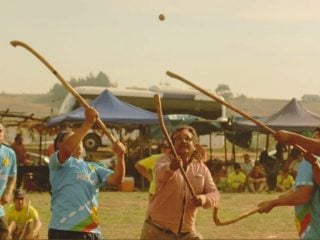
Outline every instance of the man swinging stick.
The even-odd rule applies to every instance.
[[[199,152],[196,146],[198,140],[196,132],[191,126],[181,126],[174,131],[170,138],[164,130],[167,141],[171,147],[171,151],[162,155],[157,161],[154,168],[155,178],[155,193],[150,199],[145,221],[141,234],[141,239],[198,239],[202,239],[202,235],[195,230],[195,218],[198,207],[208,208],[214,206],[218,206],[220,195],[213,181],[210,171],[203,162],[203,154]],[[160,123],[163,117],[159,117]]]
[[[295,133],[284,131],[280,131],[276,132],[271,129],[262,123],[258,121],[250,116],[203,89],[193,83],[174,73],[167,71],[167,75],[171,77],[179,80],[189,85],[222,104],[243,116],[256,124],[261,128],[273,134],[275,138],[279,143],[286,144],[290,144],[302,151],[304,154],[305,158],[309,163],[309,168],[312,173],[313,171],[313,177],[309,180],[316,189],[314,193],[311,189],[308,199],[302,199],[299,203],[307,202],[312,197],[316,201],[312,201],[311,206],[315,210],[311,214],[311,227],[306,228],[309,229],[313,227],[313,231],[311,231],[304,233],[301,230],[301,225],[299,229],[298,229],[300,237],[303,239],[319,239],[320,237],[319,223],[320,219],[320,212],[319,208],[320,204],[319,196],[320,174],[320,163],[316,157],[311,154],[315,154],[320,156],[320,140],[313,139],[304,137]],[[254,213],[259,211],[261,213],[265,212],[269,212],[274,206],[283,206],[288,204],[281,200],[275,205],[273,201],[260,203],[258,209],[242,216],[246,217]],[[295,205],[297,204],[296,197],[293,197],[289,205]],[[225,223],[231,223],[235,221],[230,221]],[[214,213],[215,217],[217,214],[215,211]],[[241,220],[241,217],[237,218]]]

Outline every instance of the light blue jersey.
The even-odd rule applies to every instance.
[[[300,239],[306,240],[309,239],[320,239],[320,193],[319,186],[316,185],[313,180],[313,176],[312,167],[310,163],[304,160],[300,164],[297,176],[295,180],[295,187],[304,186],[308,185],[314,187],[314,192],[312,197],[309,203],[301,205],[295,206],[296,220],[297,228],[299,233]]]
[[[97,214],[98,206],[98,199],[99,187],[104,184],[105,184],[108,177],[113,171],[102,167],[94,163],[88,162],[71,157],[63,164],[58,163],[57,151],[51,157],[49,165],[50,175],[50,181],[52,189],[52,194],[51,207],[52,213],[49,228],[60,230],[85,232],[100,233]]]
[[[0,197],[2,196],[5,190],[7,185],[8,177],[15,177],[17,173],[16,156],[14,151],[10,148],[2,144],[0,146]],[[5,215],[4,210],[2,205],[0,205],[0,217],[4,216]]]

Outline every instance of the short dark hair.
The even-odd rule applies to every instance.
[[[25,191],[21,188],[17,188],[19,189],[15,189],[14,192],[14,199],[20,198],[24,198],[25,196]]]
[[[295,159],[299,157],[298,156],[302,153],[301,150],[300,150],[296,148],[292,148],[291,153],[290,152],[291,157]]]
[[[21,133],[17,133],[14,139],[16,142],[18,139],[22,139],[22,134]]]
[[[72,132],[69,130],[64,130],[60,132],[59,132],[54,140],[54,149],[55,151],[59,150],[58,144],[63,141],[64,137]]]
[[[241,169],[241,165],[238,163],[234,163],[234,169]]]

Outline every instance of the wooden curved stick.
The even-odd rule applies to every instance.
[[[233,106],[227,103],[219,97],[207,91],[188,80],[172,72],[168,71],[166,73],[169,77],[174,78],[183,82],[204,94],[214,100],[234,111],[251,121],[268,132],[274,135],[275,131],[267,126],[263,123],[255,119],[244,112]],[[218,215],[218,209],[214,207],[213,219],[216,224],[216,225],[221,226],[230,224],[240,220],[255,213],[259,211],[259,209],[257,209],[247,213],[245,213],[236,218],[236,219],[225,222],[224,223],[219,220]],[[307,153],[305,149],[304,149],[300,146],[296,144],[293,144],[294,147],[300,150],[303,154]],[[316,164],[319,169],[320,167],[318,161],[315,161]],[[313,155],[313,161],[316,159]],[[306,160],[310,161],[309,159]]]
[[[70,84],[52,67],[42,56],[29,46],[25,43],[20,41],[10,41],[11,45],[15,47],[18,46],[22,47],[26,49],[39,59],[58,79],[67,90],[80,102],[82,106],[86,108],[90,107],[90,105],[80,96],[78,92],[76,92]],[[112,143],[113,145],[116,141],[115,137],[112,134],[107,128],[100,118],[97,119],[97,124],[103,131],[107,136]]]
[[[233,106],[229,104],[219,97],[207,91],[188,80],[172,72],[168,71],[166,73],[169,77],[174,78],[183,82],[211,98],[223,105],[236,112],[246,118],[246,119],[251,121],[263,129],[264,129],[268,132],[274,135],[275,131],[260,121],[257,120],[252,117],[246,113]],[[301,146],[294,144],[293,145],[294,147],[298,149],[304,154],[306,154],[306,150],[301,147]]]
[[[244,117],[249,120],[253,122],[257,125],[269,132],[274,134],[276,132],[261,122],[253,118],[247,114],[238,109],[239,108],[234,107],[226,102],[218,96],[215,95],[205,90],[188,80],[172,72],[168,71],[166,73],[169,77],[174,78],[183,82],[206,95],[212,99],[213,99],[223,105],[236,112]]]
[[[179,157],[174,147],[170,137],[164,123],[163,119],[162,106],[160,97],[157,93],[154,97],[156,109],[157,114],[161,128],[170,147],[172,152],[174,155],[174,157],[178,159]],[[185,171],[181,165],[180,165],[179,169],[181,172],[183,177],[186,182],[189,189],[194,199],[196,196],[195,192],[186,175]]]
[[[213,214],[213,219],[214,223],[218,226],[223,226],[227,225],[232,224],[251,215],[257,213],[259,210],[259,208],[248,212],[243,213],[234,219],[228,221],[222,222],[220,220],[218,216],[218,208],[214,207]]]

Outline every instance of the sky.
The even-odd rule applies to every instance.
[[[169,77],[165,74],[168,70],[178,74],[207,90],[215,90],[219,84],[227,84],[235,96],[243,94],[253,98],[299,99],[305,94],[319,94],[320,78],[320,1],[302,0],[201,0],[197,1],[191,0],[56,0],[52,1],[34,0],[23,1],[15,0],[0,0],[0,92],[11,93],[46,93],[58,80],[41,62],[21,47],[13,48],[9,41],[16,40],[25,42],[39,53],[67,80],[74,78],[83,78],[91,74],[97,74],[101,71],[107,74],[110,80],[117,83],[119,87],[135,86],[148,88],[155,85],[166,84],[175,89],[189,89],[185,84]],[[164,14],[166,19],[161,22],[158,18],[159,14]]]

